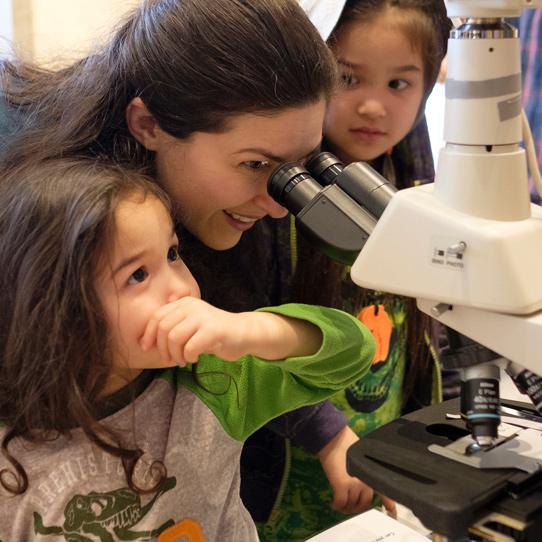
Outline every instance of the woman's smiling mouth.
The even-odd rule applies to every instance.
[[[260,219],[243,216],[229,211],[224,211],[229,223],[239,230],[246,231],[244,230],[248,229],[253,226],[256,221]]]

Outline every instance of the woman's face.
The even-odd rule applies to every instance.
[[[356,161],[370,162],[401,141],[411,129],[416,118],[424,90],[424,67],[421,55],[412,49],[411,44],[395,23],[394,18],[401,15],[391,10],[371,23],[352,21],[344,24],[337,34],[337,38],[333,45],[333,51],[339,63],[346,87],[333,97],[325,119],[324,132],[328,148],[346,164]]]
[[[293,108],[272,116],[245,114],[232,118],[226,132],[220,133],[196,132],[188,141],[180,141],[159,129],[156,150],[158,182],[172,198],[183,226],[208,246],[217,250],[229,249],[237,244],[243,232],[252,227],[256,221],[268,215],[274,218],[284,217],[288,212],[267,194],[267,181],[270,174],[281,163],[289,161],[302,161],[320,145],[325,105],[323,101],[303,108]]]

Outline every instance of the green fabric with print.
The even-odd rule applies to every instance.
[[[333,499],[333,492],[320,464],[317,456],[310,454],[300,447],[290,443],[290,463],[281,500],[277,502],[269,520],[266,524],[256,524],[261,542],[297,542],[305,540],[330,527],[348,519],[350,516],[331,509],[329,504]],[[392,324],[392,332],[389,352],[385,363],[373,364],[373,368],[363,378],[331,397],[331,401],[350,418],[349,425],[359,437],[400,416],[402,396],[401,391],[405,366],[405,355],[397,337],[404,336],[406,323],[401,304],[396,304],[393,316],[388,315]],[[374,504],[379,501],[376,497]]]

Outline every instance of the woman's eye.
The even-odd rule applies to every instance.
[[[346,85],[351,85],[355,84],[359,82],[357,78],[353,75],[348,73],[344,73],[340,75],[342,80]]]
[[[143,268],[139,268],[132,274],[128,280],[129,285],[130,284],[137,284],[142,282],[147,278],[148,274]]]
[[[168,261],[175,261],[180,258],[179,257],[178,248],[174,246],[173,246],[169,248],[167,256]]]
[[[399,79],[395,79],[395,80],[390,81],[389,85],[391,89],[401,90],[405,89],[408,85],[408,83],[404,80]]]
[[[248,161],[242,162],[249,168],[255,170],[261,169],[265,167],[269,166],[269,161],[256,161],[250,160],[252,161]]]

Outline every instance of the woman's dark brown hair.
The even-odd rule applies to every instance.
[[[332,55],[296,0],[144,0],[116,31],[107,46],[67,68],[56,71],[43,69],[24,62],[8,61],[0,63],[1,97],[9,107],[13,136],[0,151],[8,167],[28,155],[44,158],[81,153],[106,156],[141,167],[153,164],[153,154],[145,150],[130,134],[125,118],[127,106],[133,98],[140,97],[162,130],[179,139],[186,140],[196,132],[220,132],[228,129],[228,120],[237,115],[248,113],[274,114],[290,108],[304,107],[330,97],[337,83],[337,69]]]
[[[9,442],[18,437],[38,444],[69,433],[74,427],[80,427],[92,442],[122,460],[130,488],[138,490],[132,480],[133,469],[142,452],[122,446],[121,438],[99,421],[95,406],[103,391],[110,369],[112,346],[109,342],[109,327],[95,287],[96,260],[110,247],[115,226],[114,216],[118,203],[128,197],[155,197],[169,207],[168,200],[158,187],[140,174],[87,159],[34,161],[12,170],[0,183],[0,313],[0,421],[7,429],[0,449],[13,468],[0,470],[0,483],[14,494],[25,492],[29,482],[23,466],[9,452]]]

